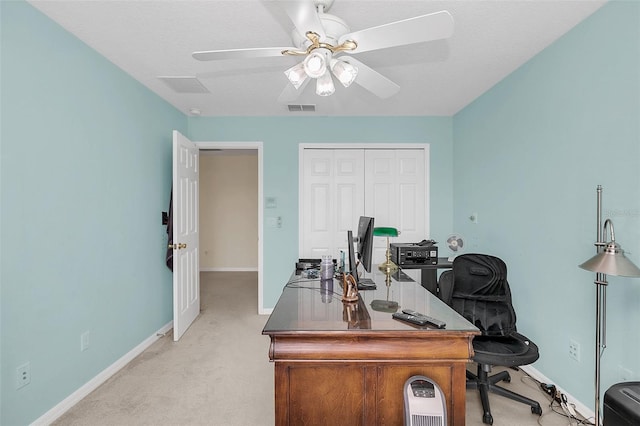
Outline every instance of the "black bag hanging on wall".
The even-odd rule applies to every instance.
[[[168,236],[168,240],[166,256],[166,266],[173,272],[173,235],[172,204],[172,191],[171,189],[169,208],[167,216],[163,214],[163,222],[166,218],[166,231]]]

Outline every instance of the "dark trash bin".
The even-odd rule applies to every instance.
[[[640,382],[622,382],[611,386],[605,393],[604,400],[603,426],[636,426],[640,425]]]

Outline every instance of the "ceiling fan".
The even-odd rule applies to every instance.
[[[280,2],[294,25],[292,33],[293,47],[273,47],[202,51],[196,51],[192,55],[196,60],[205,61],[270,57],[304,56],[301,62],[284,71],[291,84],[286,87],[279,100],[288,101],[295,99],[311,80],[316,80],[316,94],[322,96],[330,96],[335,90],[332,74],[345,87],[355,83],[381,98],[387,98],[396,94],[400,88],[397,84],[353,57],[355,54],[376,50],[447,38],[452,35],[454,27],[453,19],[449,11],[441,11],[352,32],[346,23],[336,16],[326,13],[335,0],[288,0]]]

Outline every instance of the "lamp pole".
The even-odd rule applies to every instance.
[[[598,272],[595,279],[596,291],[596,342],[595,365],[595,426],[600,426],[600,383],[601,361],[602,350],[601,349],[604,326],[602,325],[606,324],[606,308],[606,304],[606,275]],[[602,185],[597,185],[597,229],[596,252],[599,254],[603,246],[602,209]]]
[[[602,353],[606,345],[606,339],[605,335],[606,325],[606,292],[607,284],[605,275],[598,273],[596,276],[596,339],[595,376],[595,426],[600,426],[600,382],[601,360]]]

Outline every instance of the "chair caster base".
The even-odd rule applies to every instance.
[[[493,424],[493,418],[491,414],[489,413],[485,413],[483,416],[483,423],[491,425]]]
[[[540,405],[536,406],[532,406],[531,408],[531,412],[540,416],[542,415],[542,409]]]

